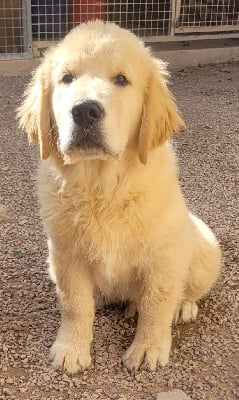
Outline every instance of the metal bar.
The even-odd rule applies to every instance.
[[[33,58],[32,43],[32,30],[31,13],[31,0],[26,0],[26,11],[27,29],[27,41],[26,45],[27,47],[27,51],[25,51],[29,54],[29,58]]]
[[[188,27],[179,27],[175,28],[175,33],[188,33],[199,32],[197,33],[206,32],[218,32],[235,31],[239,31],[239,26],[235,25],[222,25],[220,26],[206,26]]]
[[[239,38],[239,33],[234,33],[232,34],[217,34],[209,35],[205,34],[201,35],[189,35],[181,36],[183,35],[170,36],[172,35],[166,36],[153,36],[145,38],[142,38],[143,42],[147,43],[166,42],[177,42],[192,41],[205,40],[226,39],[233,39],[238,40]],[[57,41],[34,41],[33,44],[33,48],[35,53],[39,52],[39,49],[43,49],[54,46],[59,42]]]
[[[181,4],[181,0],[176,0],[176,4],[175,17],[174,23],[175,27],[175,33],[176,31],[177,21],[179,20],[180,16]]]
[[[239,33],[233,33],[227,34],[225,33],[221,34],[216,32],[212,34],[204,34],[196,35],[192,34],[180,35],[178,34],[174,36],[169,36],[171,35],[165,36],[153,36],[141,39],[146,43],[167,42],[176,42],[191,41],[220,39],[239,39]]]
[[[172,0],[170,3],[170,12],[171,10],[170,16],[171,14],[170,23],[170,32],[171,36],[174,36],[175,32],[175,28],[176,12],[177,0]]]

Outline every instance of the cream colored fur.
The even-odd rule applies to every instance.
[[[168,362],[171,340],[171,328],[173,321],[189,321],[195,319],[197,314],[196,301],[207,294],[218,275],[220,263],[220,248],[212,232],[201,220],[189,213],[179,186],[175,158],[171,145],[166,141],[184,124],[166,84],[166,72],[164,63],[153,58],[148,50],[133,34],[112,24],[96,21],[76,28],[56,47],[47,53],[42,64],[35,74],[26,94],[25,100],[19,112],[21,125],[27,132],[30,140],[39,142],[42,160],[38,177],[38,190],[42,216],[48,237],[50,274],[56,285],[62,311],[62,322],[56,340],[50,351],[54,368],[64,368],[71,373],[87,368],[91,362],[90,353],[95,306],[94,292],[108,301],[130,301],[139,314],[136,334],[132,344],[123,356],[124,365],[130,370],[138,368],[142,365],[153,370],[159,364],[163,366]],[[105,117],[101,128],[109,151],[90,154],[68,149],[72,123],[70,111],[75,101],[88,98],[100,101],[105,110]],[[124,87],[115,86],[114,77],[123,72],[130,83]],[[62,83],[62,77],[67,71],[74,75],[73,83],[67,84]]]

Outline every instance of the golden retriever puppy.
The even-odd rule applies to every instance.
[[[95,313],[95,293],[109,302],[129,301],[134,303],[138,313],[138,324],[135,338],[123,357],[123,363],[129,370],[138,369],[141,365],[152,370],[159,364],[163,366],[168,362],[171,343],[171,328],[173,321],[190,321],[196,318],[198,308],[195,302],[207,293],[218,276],[220,261],[219,246],[212,232],[202,221],[188,212],[178,181],[175,157],[168,140],[184,124],[166,84],[165,63],[154,58],[140,40],[130,32],[110,23],[95,21],[75,28],[54,48],[48,51],[41,65],[37,70],[25,94],[25,100],[19,111],[21,127],[27,131],[29,140],[39,142],[42,161],[37,182],[42,216],[48,237],[50,273],[56,285],[62,312],[62,321],[56,340],[51,349],[51,356],[54,368],[63,368],[70,373],[87,368],[91,362],[92,327]]]

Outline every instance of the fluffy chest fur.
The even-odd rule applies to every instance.
[[[143,167],[142,174],[134,174],[134,168],[131,172],[127,169],[127,174],[119,173],[113,166],[103,173],[103,178],[97,169],[98,179],[88,176],[83,164],[78,170],[70,168],[70,179],[68,174],[58,170],[48,162],[42,165],[39,175],[39,194],[42,215],[48,235],[60,246],[62,251],[70,252],[80,260],[84,259],[91,269],[95,281],[100,283],[101,289],[109,288],[109,282],[112,289],[117,290],[118,285],[127,291],[126,283],[135,282],[140,274],[140,268],[147,262],[149,254],[162,244],[168,241],[167,237],[172,234],[170,227],[175,225],[175,221],[181,213],[177,213],[177,209],[183,208],[181,196],[175,184],[176,178],[174,164],[164,165],[163,153],[161,150],[161,170],[156,174],[150,174],[150,168]]]

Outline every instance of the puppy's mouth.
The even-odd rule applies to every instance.
[[[98,143],[95,141],[89,138],[84,138],[78,142],[74,145],[74,149],[76,150],[80,150],[86,152],[91,152],[95,151],[104,150],[102,144]]]
[[[69,150],[72,151],[82,157],[93,156],[97,156],[102,154],[109,155],[111,154],[111,152],[107,145],[101,137],[97,138],[95,138],[91,136],[87,136],[77,140],[70,146]]]
[[[101,160],[105,160],[114,155],[105,141],[102,133],[100,129],[89,129],[87,126],[87,129],[79,129],[79,127],[74,127],[71,134],[71,139],[68,143],[67,147],[63,150],[62,154],[66,164],[73,164],[77,162],[82,159],[87,160],[95,160],[99,159]]]

